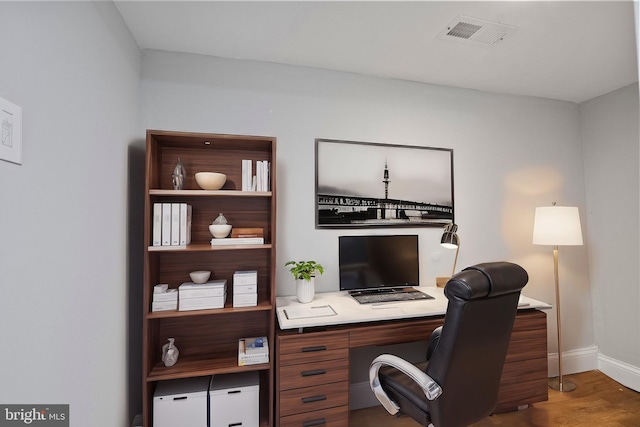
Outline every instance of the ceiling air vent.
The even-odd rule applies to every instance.
[[[487,46],[493,45],[503,40],[507,36],[517,30],[517,27],[485,21],[479,19],[463,16],[458,16],[455,20],[450,23],[446,28],[441,31],[437,37],[438,39],[462,42],[472,44]]]

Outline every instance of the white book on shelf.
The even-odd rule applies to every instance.
[[[256,191],[267,191],[268,183],[266,179],[267,167],[267,161],[256,161]]]
[[[237,245],[255,245],[264,244],[264,238],[254,237],[256,238],[213,238],[211,241],[211,245],[214,246]]]
[[[171,245],[171,203],[162,203],[162,229],[161,233],[162,239],[162,246],[167,246]]]
[[[247,171],[246,173],[247,167],[247,161],[246,159],[242,159],[241,164],[242,188],[242,191],[247,191],[248,187],[247,178]]]
[[[269,191],[271,190],[270,179],[270,163],[269,161],[265,161],[265,191]]]
[[[185,203],[180,203],[180,232],[179,230],[180,238],[179,245],[186,245],[190,243],[191,236],[190,233],[191,222],[192,206]]]
[[[259,190],[260,184],[260,162],[258,161],[256,161],[255,173],[254,177],[255,183],[255,191],[261,191]]]
[[[153,203],[152,239],[152,246],[162,246],[162,203]]]
[[[187,235],[186,240],[187,244],[191,243],[192,229],[192,207],[191,205],[187,205],[187,226],[186,231]]]
[[[174,246],[180,245],[180,203],[171,203],[171,245]]]
[[[253,175],[253,161],[249,159],[245,159],[243,162],[243,185],[243,191],[256,191],[252,189],[254,173]]]

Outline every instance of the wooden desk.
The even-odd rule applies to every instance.
[[[359,304],[345,294],[338,292],[319,294],[309,306],[331,305],[337,315],[320,318],[287,319],[284,309],[298,307],[294,297],[277,298],[277,312],[280,325],[276,341],[276,425],[282,427],[321,425],[331,427],[348,427],[349,415],[349,349],[377,345],[388,345],[427,340],[433,329],[443,324],[446,301],[441,289],[428,287],[422,290],[435,297],[434,300],[416,302],[390,303],[377,306]],[[510,410],[547,399],[547,339],[546,314],[540,310],[550,308],[547,304],[523,297],[515,322],[503,373],[496,412]]]

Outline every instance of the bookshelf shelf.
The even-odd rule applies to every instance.
[[[147,251],[154,252],[183,252],[188,251],[195,252],[218,251],[247,250],[264,249],[272,249],[273,245],[272,244],[252,245],[245,245],[247,244],[237,245],[213,246],[210,244],[191,244],[184,246],[149,246]]]
[[[272,191],[266,192],[233,190],[174,190],[152,189],[148,191],[151,196],[185,197],[272,197]]]
[[[182,311],[174,310],[168,311],[150,312],[145,315],[148,320],[178,317],[187,317],[194,316],[192,317],[202,316],[219,315],[233,313],[257,311],[268,311],[273,309],[273,307],[269,302],[261,301],[254,307],[232,307],[228,302],[224,308],[219,309],[199,310]]]

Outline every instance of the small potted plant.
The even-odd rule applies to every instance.
[[[315,274],[318,273],[321,275],[325,272],[323,266],[314,261],[288,261],[284,266],[291,266],[289,270],[296,281],[296,294],[300,303],[308,303],[313,300],[315,292]]]

